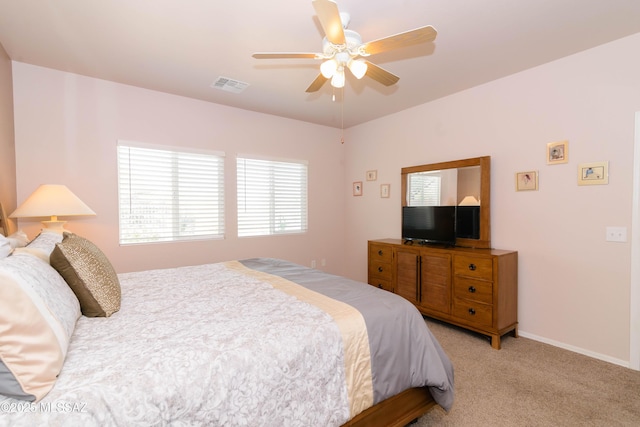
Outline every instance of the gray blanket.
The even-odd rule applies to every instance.
[[[454,400],[453,369],[451,362],[427,326],[422,316],[414,306],[402,297],[366,284],[305,267],[286,261],[268,258],[257,258],[239,261],[249,268],[282,277],[321,294],[348,304],[360,311],[365,320],[369,337],[374,393],[374,404],[412,387],[428,386],[435,400],[446,410],[450,410]]]

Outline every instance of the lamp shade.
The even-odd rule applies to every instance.
[[[480,201],[475,198],[474,196],[468,195],[463,198],[463,199],[459,204],[459,206],[478,206],[480,205]]]
[[[331,85],[336,88],[340,88],[344,87],[345,83],[345,77],[344,70],[342,67],[338,67],[337,71],[333,74],[333,76],[331,80]]]
[[[368,68],[367,64],[364,60],[360,59],[351,59],[348,63],[348,67],[352,73],[357,79],[361,79],[366,73]]]
[[[320,71],[321,69],[321,74],[326,78],[328,79],[332,77],[337,70],[338,66],[337,62],[333,59],[329,59],[321,64]]]
[[[96,213],[83,202],[64,185],[54,185],[46,184],[39,187],[9,216],[13,218],[44,217],[51,217],[51,221],[42,221],[46,228],[50,228],[52,225],[61,230],[64,222],[56,220],[58,216],[96,215]]]

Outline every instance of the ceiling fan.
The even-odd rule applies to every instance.
[[[333,87],[340,88],[344,87],[345,81],[345,68],[349,69],[354,76],[359,79],[366,75],[386,86],[391,86],[398,81],[399,77],[365,59],[369,56],[410,45],[432,41],[436,38],[437,32],[432,26],[425,26],[369,42],[363,43],[360,35],[354,31],[346,29],[350,18],[347,13],[340,13],[336,2],[332,0],[311,0],[325,34],[322,44],[322,53],[285,52],[279,53],[255,53],[251,56],[257,59],[293,59],[297,58],[321,60],[320,73],[305,92],[317,92],[329,78]]]

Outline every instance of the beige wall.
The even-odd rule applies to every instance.
[[[13,105],[12,72],[12,68],[10,59],[0,43],[0,201],[3,203],[8,215],[16,208],[16,174],[14,140]]]
[[[634,143],[634,113],[640,110],[640,35],[636,35],[368,123],[346,131],[346,181],[364,180],[363,197],[351,198],[349,187],[345,186],[347,225],[346,247],[348,276],[366,281],[366,243],[368,239],[400,237],[400,169],[407,166],[488,155],[492,157],[492,242],[494,247],[519,250],[519,319],[521,334],[626,365],[629,360],[630,344],[630,243],[605,242],[605,226],[626,226],[631,237],[632,182]],[[577,186],[577,170],[579,162],[609,161],[610,171],[609,185]],[[569,140],[568,164],[546,165],[546,143]],[[516,192],[514,173],[528,170],[539,170],[539,191]],[[380,199],[378,185],[390,182],[392,198]],[[378,169],[378,180],[373,183],[364,181],[365,170]]]
[[[17,170],[17,190],[20,203],[41,183],[65,184],[97,213],[96,217],[70,221],[67,228],[92,240],[105,252],[119,272],[211,262],[257,256],[280,257],[308,266],[314,258],[320,268],[322,259],[326,260],[326,271],[342,273],[344,222],[344,201],[338,195],[343,183],[343,149],[335,129],[237,109],[20,63],[14,63]],[[224,240],[130,246],[122,247],[118,245],[118,218],[116,145],[118,138],[154,144],[212,149],[225,152],[226,217],[226,236]],[[309,163],[309,233],[298,235],[237,239],[236,234],[235,158],[237,153],[257,154],[286,159],[307,159]],[[32,237],[39,229],[40,223],[20,220],[20,225]]]

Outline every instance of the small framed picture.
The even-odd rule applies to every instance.
[[[578,185],[603,185],[608,184],[608,160],[603,162],[583,163],[578,166]]]
[[[538,190],[538,171],[526,171],[516,173],[516,191],[527,191]]]
[[[370,170],[366,172],[366,180],[369,181],[373,181],[377,180],[377,170]]]
[[[353,196],[362,196],[362,182],[360,181],[356,181],[358,182],[353,182]]]
[[[380,189],[380,197],[383,198],[389,198],[390,196],[390,184],[381,184]]]
[[[560,164],[568,162],[568,141],[561,141],[559,142],[553,142],[547,144],[547,164]]]

